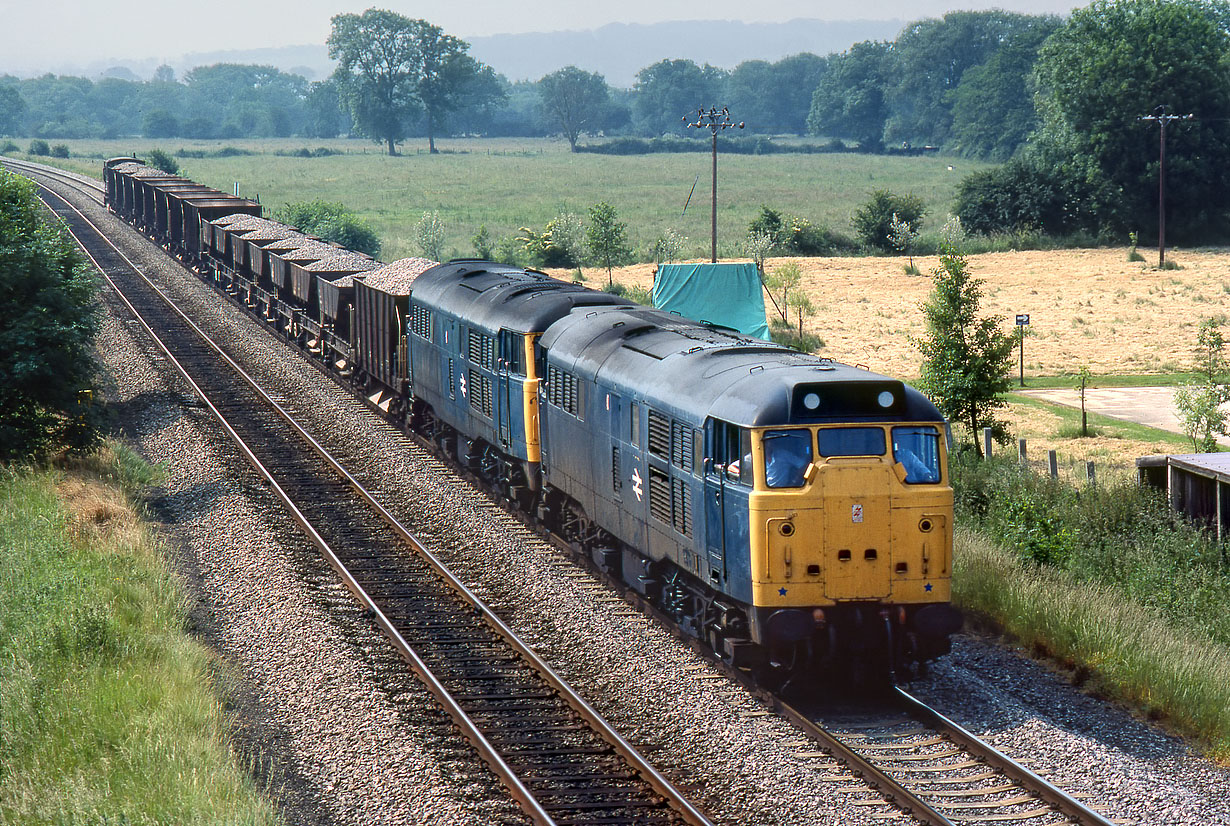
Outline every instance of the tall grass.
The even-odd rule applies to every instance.
[[[1230,649],[1230,568],[1230,556],[1211,534],[1170,510],[1162,495],[1126,480],[1095,487],[1076,487],[1024,469],[1010,461],[953,462],[954,485],[957,495],[958,522],[976,528],[1026,558],[1048,566],[1076,580],[1114,587],[1120,594],[1153,611],[1171,626],[1204,636]]]
[[[619,157],[568,153],[566,144],[545,140],[453,139],[439,142],[445,152],[436,156],[416,153],[417,143],[407,143],[404,156],[389,158],[367,141],[311,141],[342,154],[309,158],[274,155],[306,146],[303,140],[209,142],[126,139],[114,141],[69,141],[73,159],[56,162],[99,177],[102,157],[146,150],[152,145],[207,156],[181,159],[182,174],[229,193],[237,181],[244,195],[258,197],[272,209],[287,203],[318,198],[342,203],[359,213],[382,237],[385,260],[416,253],[413,228],[424,212],[437,212],[446,225],[445,253],[472,254],[471,236],[485,224],[493,240],[515,236],[521,226],[540,227],[560,212],[584,213],[594,203],[609,201],[628,225],[629,240],[646,261],[649,246],[669,227],[692,240],[686,258],[709,254],[710,216],[707,183],[711,160],[708,152]],[[986,165],[962,160],[953,171],[951,158],[874,156],[850,153],[818,155],[729,155],[720,157],[718,221],[719,255],[740,257],[748,226],[765,205],[849,234],[851,215],[875,189],[917,194],[927,206],[926,228],[943,225],[960,178]],[[251,156],[207,157],[228,144],[257,154]],[[700,182],[685,213],[683,207],[699,174]]]
[[[227,745],[227,721],[211,688],[209,655],[184,633],[185,607],[174,581],[161,562],[154,543],[115,480],[134,485],[150,473],[125,451],[110,451],[101,458],[67,470],[31,471],[0,469],[0,809],[1,823],[277,823],[277,815],[235,763]]]
[[[1208,745],[1213,758],[1230,761],[1230,646],[1214,641],[1196,631],[1165,622],[1152,610],[1127,597],[1119,586],[1076,580],[1059,570],[1032,562],[968,529],[960,529],[956,537],[953,599],[962,609],[992,619],[997,626],[1032,649],[1052,656],[1072,668],[1099,693],[1137,708]]]

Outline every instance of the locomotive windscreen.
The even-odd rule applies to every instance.
[[[795,385],[792,401],[792,416],[793,420],[808,419],[829,419],[890,418],[904,416],[907,408],[904,387],[900,381],[877,381],[873,382],[840,382]]]

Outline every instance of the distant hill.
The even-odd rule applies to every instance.
[[[568,64],[603,74],[612,86],[631,87],[638,70],[663,59],[688,59],[729,69],[746,60],[760,59],[772,61],[803,51],[823,55],[847,50],[853,43],[865,40],[893,40],[906,23],[899,21],[849,20],[845,21],[795,20],[784,23],[745,23],[734,21],[688,21],[651,24],[610,24],[594,30],[495,35],[469,38],[472,54],[511,80],[535,80]],[[310,80],[323,80],[334,68],[323,44],[260,49],[188,53],[167,61],[179,76],[192,67],[222,62],[270,64],[284,71],[303,74]],[[64,74],[113,75],[125,68],[143,78],[150,78],[160,59],[112,60],[77,67],[63,65],[32,67],[22,75],[51,70]]]
[[[663,59],[688,59],[730,69],[744,61],[758,59],[773,61],[802,51],[823,55],[847,50],[853,43],[865,40],[892,40],[905,25],[903,21],[842,21],[796,20],[785,23],[745,23],[734,21],[690,21],[653,24],[610,24],[594,30],[519,34],[471,38],[471,53],[511,80],[535,80],[568,64],[603,74],[609,84],[619,87],[631,87],[639,70]]]

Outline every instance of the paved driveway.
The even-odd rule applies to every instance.
[[[1176,433],[1182,433],[1174,407],[1174,387],[1123,387],[1119,388],[1087,388],[1085,406],[1087,411],[1115,418],[1136,422]],[[1072,389],[1019,390],[1013,391],[1050,402],[1080,409],[1079,391]],[[1221,444],[1230,445],[1230,437],[1218,440]]]

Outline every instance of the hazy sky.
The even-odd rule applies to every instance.
[[[946,10],[999,8],[1030,13],[1065,13],[1086,3],[1061,0],[869,0],[855,4],[833,0],[810,2],[803,0],[690,0],[623,0],[614,4],[581,0],[450,0],[375,3],[370,0],[97,0],[0,0],[0,72],[128,58],[174,58],[193,52],[323,43],[329,33],[331,16],[344,12],[360,12],[373,5],[430,21],[461,37],[495,34],[595,28],[608,23],[652,23],[673,20],[726,19],[753,22],[781,22],[799,18],[830,19],[910,20],[942,15]]]

